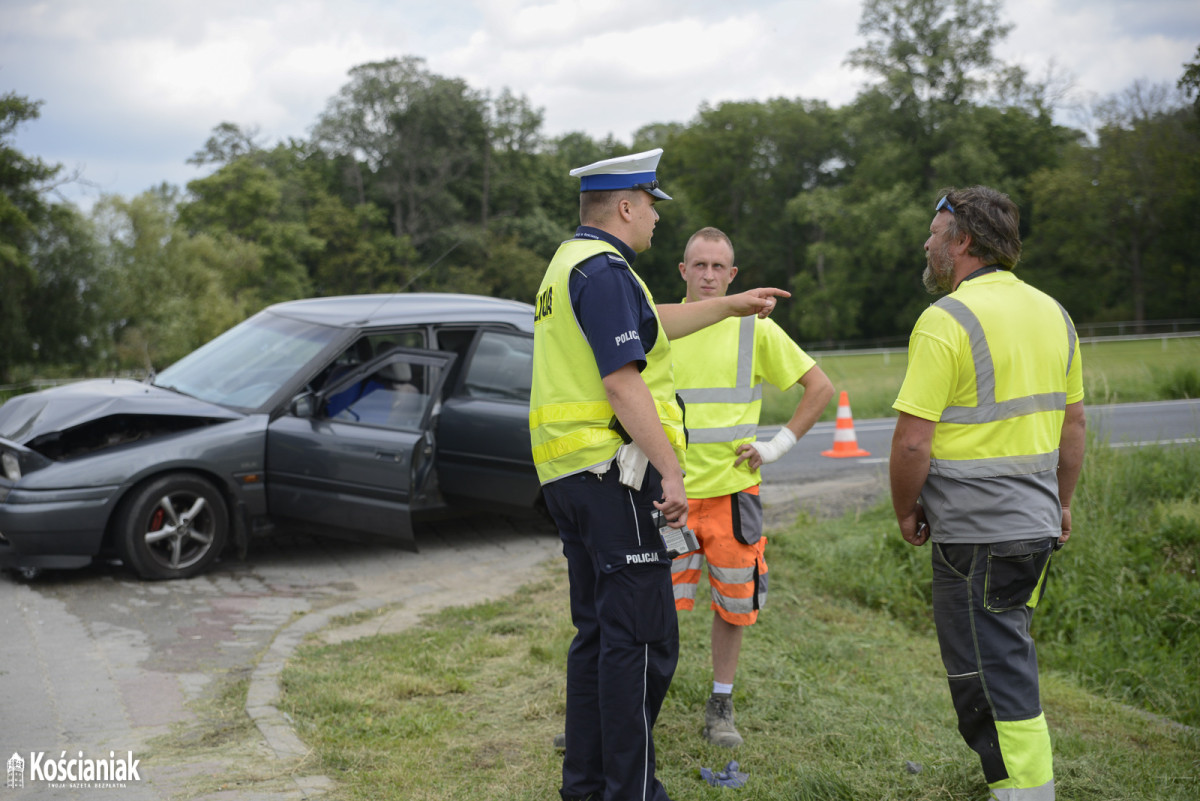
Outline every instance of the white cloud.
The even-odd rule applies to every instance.
[[[610,133],[625,141],[640,126],[656,122],[688,122],[703,103],[797,96],[842,105],[853,99],[866,77],[844,65],[849,51],[859,45],[860,0],[560,0],[298,0],[171,0],[4,0],[4,24],[0,29],[0,89],[45,102],[41,119],[20,129],[16,146],[47,161],[85,167],[88,177],[129,196],[161,181],[183,183],[196,173],[184,163],[221,121],[259,127],[267,142],[304,136],[354,65],[398,56],[423,56],[431,70],[495,92],[507,87],[544,109],[548,135],[580,129],[598,138]],[[1016,26],[996,54],[1040,79],[1050,61],[1074,77],[1079,96],[1105,96],[1122,91],[1135,79],[1174,83],[1200,43],[1200,9],[1193,0],[1008,0],[1002,15]]]
[[[650,15],[637,11],[647,4],[617,1],[581,22],[575,11],[580,3],[558,2],[534,26],[521,23],[527,15],[546,6],[503,17],[504,23],[478,31],[470,40],[438,59],[433,67],[464,77],[474,85],[514,88],[545,109],[548,134],[580,129],[600,137],[610,132],[625,140],[638,128],[651,122],[685,122],[693,118],[702,103],[775,97],[820,97],[841,103],[851,100],[864,78],[843,64],[855,35],[859,7],[857,1],[730,4],[697,9],[697,4],[667,3],[676,13]],[[639,27],[608,20],[644,20]]]
[[[1183,73],[1183,64],[1194,56],[1200,39],[1200,7],[1192,0],[1156,0],[1152,2],[1064,0],[1009,0],[1009,17],[1017,24],[1007,40],[996,48],[998,57],[1024,66],[1037,78],[1051,60],[1073,77],[1078,99],[1085,102],[1120,92],[1137,80],[1174,84]]]

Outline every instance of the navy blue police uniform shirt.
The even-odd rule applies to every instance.
[[[594,353],[597,366],[602,378],[633,361],[641,371],[645,366],[647,353],[654,348],[658,331],[657,319],[638,281],[629,268],[636,257],[635,252],[624,242],[602,230],[588,226],[579,226],[575,238],[602,240],[617,248],[626,261],[611,253],[601,253],[582,262],[573,269],[569,283],[571,301],[575,315]]]

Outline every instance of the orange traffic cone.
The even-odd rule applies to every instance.
[[[858,447],[847,391],[840,392],[834,438],[832,449],[821,452],[823,456],[837,458],[870,456],[869,452]]]

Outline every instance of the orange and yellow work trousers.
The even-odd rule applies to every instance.
[[[701,550],[675,558],[672,564],[672,579],[676,610],[693,610],[703,563],[707,561],[712,600],[711,607],[724,620],[734,625],[750,625],[756,622],[759,610],[767,599],[768,569],[763,555],[767,539],[762,533],[762,510],[758,485],[740,492],[711,498],[689,499],[688,525],[694,531],[701,546]]]

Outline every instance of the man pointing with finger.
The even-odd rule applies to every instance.
[[[782,290],[761,289],[699,303],[657,306],[632,266],[637,254],[649,248],[658,216],[655,203],[671,199],[659,187],[656,175],[661,149],[596,162],[571,172],[581,179],[580,222],[574,237],[562,244],[547,269],[536,299],[530,426],[533,457],[548,508],[558,528],[568,566],[572,620],[577,630],[568,654],[565,750],[561,798],[612,801],[669,801],[656,777],[652,729],[677,664],[678,629],[671,591],[669,550],[653,519],[656,509],[677,529],[686,523],[688,509],[681,467],[686,440],[682,407],[676,400],[670,341],[728,317],[769,313]]]

